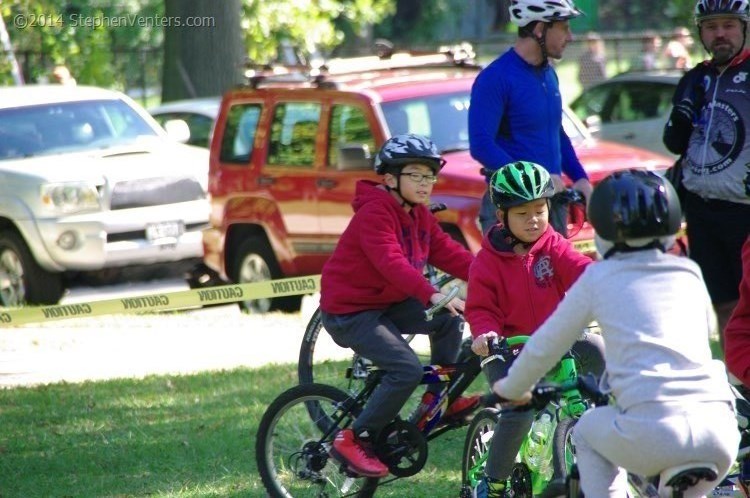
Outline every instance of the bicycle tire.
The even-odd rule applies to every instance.
[[[484,408],[475,415],[467,430],[463,451],[462,460],[462,490],[470,492],[465,496],[472,496],[477,483],[473,481],[472,477],[470,473],[479,463],[482,458],[487,454],[499,416],[499,410],[492,408]]]
[[[553,481],[560,480],[564,482],[567,478],[574,462],[575,450],[572,440],[572,430],[578,420],[575,418],[563,418],[557,422],[553,436]]]
[[[334,387],[320,384],[305,384],[296,386],[282,393],[267,408],[260,422],[256,438],[255,457],[261,479],[266,490],[271,498],[289,498],[303,496],[326,496],[330,497],[357,496],[372,496],[380,481],[376,478],[358,477],[345,474],[340,463],[327,454],[337,431],[350,425],[356,414],[352,413],[343,419],[338,427],[330,426],[334,414],[340,410],[340,405],[349,398],[346,393]],[[307,406],[311,401],[327,414],[324,421],[312,419]],[[330,429],[330,435],[322,441],[323,432],[321,428]]]

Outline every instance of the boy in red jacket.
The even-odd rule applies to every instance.
[[[491,199],[497,210],[498,223],[488,231],[470,271],[465,315],[475,339],[471,349],[480,356],[489,355],[488,339],[532,334],[554,310],[572,284],[592,260],[575,250],[570,242],[549,225],[549,201],[554,193],[552,181],[546,169],[535,163],[519,161],[505,165],[493,174],[489,186]],[[533,420],[533,411],[504,413],[499,420],[490,447],[485,479],[477,488],[477,497],[507,497],[506,483],[523,438],[528,432]],[[588,371],[600,376],[604,368],[603,341],[598,334],[584,334],[573,348],[584,373]],[[499,379],[489,379],[491,385]]]
[[[742,247],[742,255],[743,275],[740,285],[738,302],[725,329],[725,360],[728,370],[741,381],[744,386],[750,387],[750,234]]]
[[[422,379],[422,364],[401,334],[429,334],[432,363],[452,363],[456,361],[461,343],[463,300],[455,298],[446,305],[447,313],[437,315],[429,322],[424,319],[424,309],[446,297],[433,288],[422,273],[427,263],[466,281],[473,255],[444,232],[427,206],[433,186],[444,161],[433,143],[425,137],[409,134],[394,136],[384,143],[375,161],[375,171],[384,177],[382,185],[365,179],[358,182],[353,206],[355,213],[322,271],[320,304],[323,325],[336,343],[369,359],[386,373],[353,425],[336,436],[331,453],[358,475],[383,478],[389,471],[371,450],[371,443],[381,429],[393,420]],[[456,417],[465,416],[478,406],[479,396],[459,398],[447,409],[446,416]],[[438,390],[440,386],[432,383],[431,388]],[[428,387],[427,397],[433,395]]]

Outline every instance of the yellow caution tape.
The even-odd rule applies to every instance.
[[[172,292],[62,305],[28,307],[4,310],[0,309],[0,325],[9,326],[66,319],[125,313],[140,313],[152,311],[162,311],[189,308],[205,305],[227,303],[257,299],[316,293],[320,291],[320,275],[298,277],[250,283],[219,286]]]

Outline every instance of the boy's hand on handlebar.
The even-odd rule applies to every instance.
[[[465,306],[465,302],[461,299],[457,297],[453,297],[444,307],[445,309],[449,311],[452,316],[457,316],[463,313]],[[434,305],[438,303],[446,297],[446,295],[442,293],[438,292],[433,294],[430,298],[430,302]]]
[[[511,404],[517,406],[521,406],[529,404],[532,400],[532,393],[529,391],[525,391],[520,397],[513,399],[505,393],[505,389],[504,386],[505,382],[505,378],[504,378],[497,381],[492,387],[493,392],[502,398],[506,400]]]
[[[497,333],[493,331],[491,331],[480,335],[473,340],[471,347],[472,351],[476,354],[480,356],[488,356],[490,352],[488,344],[493,339],[499,337]]]

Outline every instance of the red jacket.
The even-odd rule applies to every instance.
[[[750,386],[750,235],[748,237],[742,248],[743,279],[740,284],[740,295],[739,300],[727,325],[724,332],[725,342],[725,359],[728,370],[734,375],[746,386]]]
[[[425,205],[416,205],[408,214],[391,194],[372,181],[362,180],[357,183],[355,198],[352,204],[355,213],[322,271],[320,307],[323,311],[334,314],[343,314],[372,309],[383,309],[412,297],[416,298],[427,306],[431,295],[436,292],[423,275],[423,269],[428,262],[438,268],[463,280],[467,280],[469,267],[474,258],[472,254],[443,231],[434,216]]]
[[[505,337],[532,334],[554,310],[568,289],[592,260],[574,249],[570,242],[550,227],[531,248],[530,252],[523,256],[515,254],[510,247],[492,241],[501,241],[500,226],[491,229],[483,240],[482,247],[470,269],[465,315],[474,338],[492,330]]]

